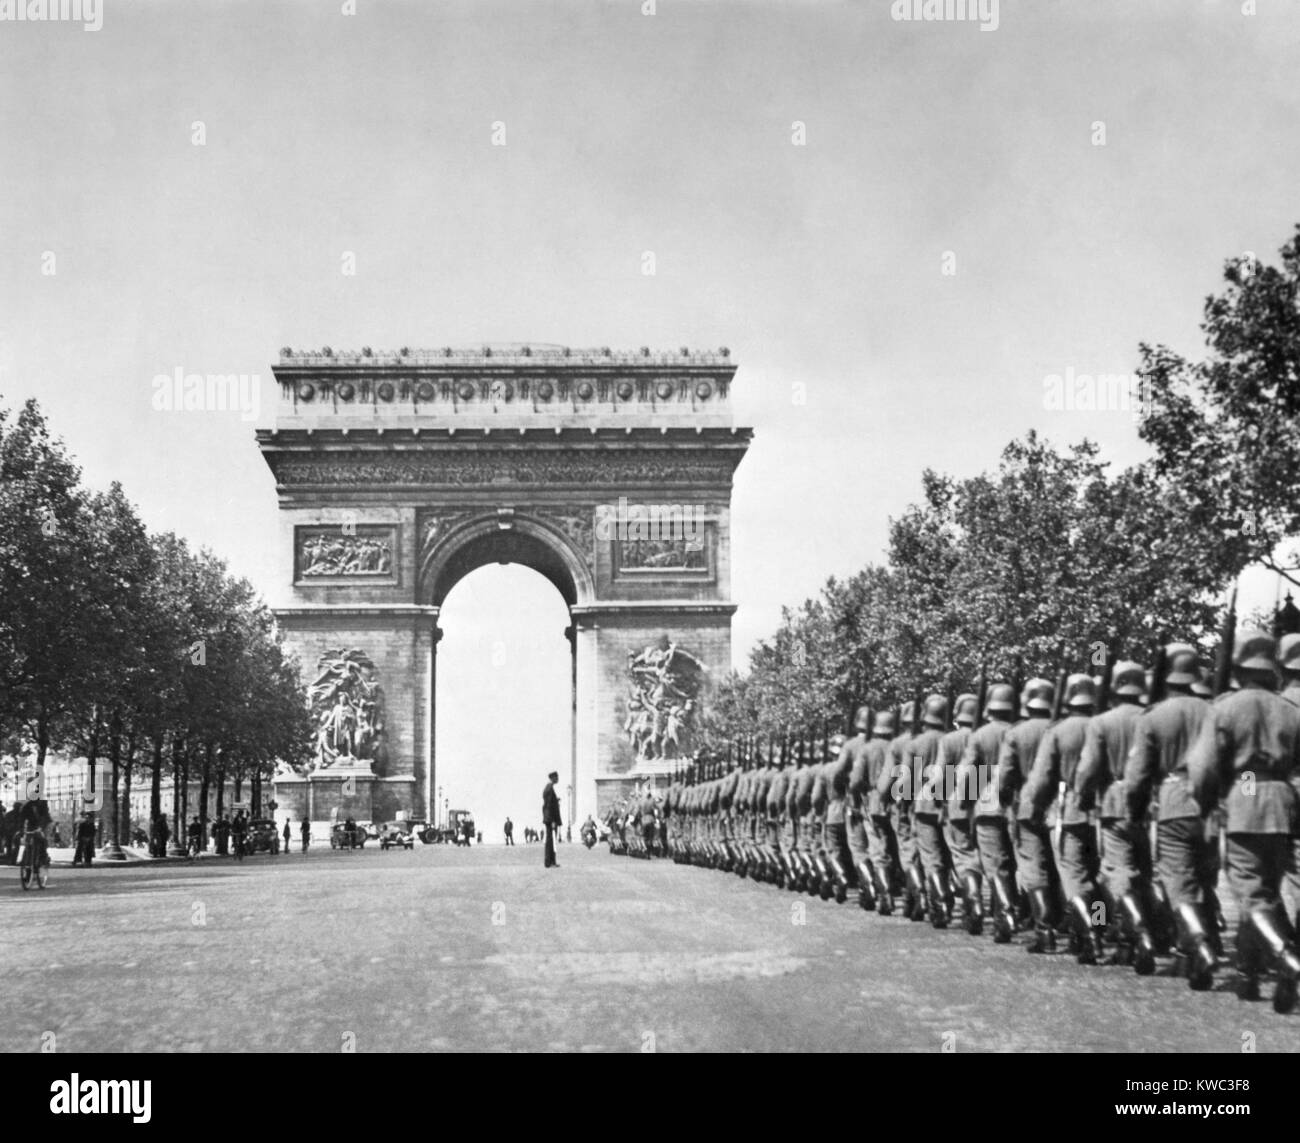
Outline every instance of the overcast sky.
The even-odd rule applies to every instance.
[[[107,3],[98,32],[73,24],[0,22],[0,392],[8,405],[36,395],[95,486],[119,478],[152,529],[172,529],[222,554],[275,604],[287,595],[272,481],[240,414],[154,411],[152,378],[172,371],[260,374],[263,424],[274,414],[270,367],[281,346],[389,347],[535,340],[581,346],[731,347],[738,366],[734,404],[756,439],[736,478],[733,544],[736,661],[778,622],[779,608],[881,556],[889,519],[917,497],[925,465],[967,476],[994,464],[1005,441],[1035,426],[1063,444],[1090,435],[1119,466],[1143,456],[1132,414],[1045,411],[1046,374],[1131,372],[1140,339],[1200,352],[1199,312],[1227,257],[1249,250],[1271,259],[1300,217],[1299,5],[1261,0],[1254,16],[1237,0],[1001,1],[995,32],[973,23],[894,22],[888,1],[756,3],[643,2],[385,3],[373,0],[284,3]],[[520,609],[509,625],[523,649],[548,639],[564,613],[491,579],[521,569],[485,569],[463,585],[466,636],[491,642],[494,600]],[[1254,602],[1273,601],[1272,578],[1250,580]]]

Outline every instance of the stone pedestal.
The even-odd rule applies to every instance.
[[[349,815],[358,821],[385,822],[395,820],[400,810],[412,817],[423,817],[423,807],[416,804],[416,782],[409,777],[382,778],[375,775],[364,762],[354,767],[338,766],[314,772],[308,776],[277,779],[272,783],[279,814],[286,814],[294,823],[305,819],[312,821],[345,820]]]

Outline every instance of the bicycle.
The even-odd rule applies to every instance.
[[[38,846],[34,841],[38,838],[44,840],[37,831],[26,831],[19,854],[20,876],[21,886],[24,891],[29,889],[33,880],[42,891],[48,883],[49,867],[48,855],[43,844]],[[39,849],[40,853],[39,861],[36,855]]]
[[[192,861],[196,859],[198,855],[202,852],[198,837],[191,837],[188,842],[186,856]]]
[[[245,855],[245,846],[243,834],[237,833],[233,835],[233,855],[237,861],[242,862]]]

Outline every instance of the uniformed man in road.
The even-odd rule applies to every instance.
[[[1049,729],[1042,740],[1024,793],[1039,820],[1054,806],[1060,831],[1059,848],[1054,851],[1068,911],[1080,937],[1079,964],[1098,964],[1104,952],[1105,910],[1098,893],[1099,860],[1095,832],[1078,786],[1079,767],[1096,698],[1096,685],[1088,675],[1070,675],[1066,685],[1066,715]]]
[[[946,838],[953,868],[962,895],[964,915],[963,926],[972,935],[979,935],[983,928],[983,875],[979,852],[976,842],[971,802],[963,798],[957,782],[957,775],[977,720],[978,697],[973,694],[961,694],[956,699],[954,709],[955,728],[941,738],[936,768],[941,777],[941,790],[947,818]]]
[[[1259,999],[1259,975],[1271,958],[1279,974],[1273,1001],[1275,1010],[1288,1013],[1295,1007],[1300,969],[1293,929],[1280,900],[1281,881],[1291,867],[1291,843],[1297,812],[1296,789],[1290,782],[1300,762],[1300,709],[1274,692],[1278,682],[1275,640],[1260,631],[1246,631],[1237,637],[1233,658],[1240,690],[1217,697],[1192,749],[1189,766],[1192,791],[1203,813],[1209,814],[1222,799],[1227,809],[1227,876],[1238,901],[1240,918],[1237,937],[1238,995],[1243,1000]]]
[[[989,882],[994,908],[994,939],[996,943],[1009,943],[1018,927],[1014,856],[1008,822],[1008,804],[1003,801],[1005,792],[999,781],[998,764],[1003,742],[1012,725],[1016,702],[1015,689],[1006,683],[995,683],[989,690],[985,710],[988,721],[973,731],[967,741],[955,780],[954,801],[950,801],[950,813],[969,814],[973,823],[978,860],[983,877]]]
[[[1188,644],[1169,644],[1165,652],[1168,671],[1165,681],[1167,697],[1153,705],[1138,721],[1124,773],[1124,786],[1129,817],[1140,825],[1147,817],[1149,808],[1157,826],[1156,871],[1170,899],[1179,928],[1179,944],[1185,958],[1190,986],[1196,991],[1211,988],[1216,961],[1217,930],[1206,906],[1205,885],[1217,874],[1217,857],[1188,782],[1188,756],[1209,714],[1209,705],[1191,693],[1199,674],[1197,652]]]
[[[1002,803],[1014,807],[1011,823],[1014,827],[1017,877],[1028,899],[1033,919],[1034,935],[1026,950],[1031,953],[1045,953],[1055,949],[1055,930],[1061,919],[1055,888],[1055,873],[1050,832],[1029,795],[1029,778],[1042,741],[1049,729],[1055,689],[1052,683],[1042,677],[1029,680],[1022,695],[1025,718],[1011,727],[1004,736],[998,762],[998,781]]]
[[[1107,922],[1113,926],[1120,943],[1115,957],[1116,963],[1132,963],[1140,976],[1154,973],[1157,942],[1153,940],[1152,926],[1156,924],[1151,853],[1143,816],[1131,818],[1123,775],[1143,711],[1142,701],[1146,688],[1146,670],[1136,661],[1124,660],[1112,665],[1110,693],[1114,706],[1089,720],[1076,780],[1082,807],[1097,810],[1101,828],[1101,879],[1097,888],[1106,906]]]

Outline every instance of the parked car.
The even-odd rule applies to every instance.
[[[364,831],[365,835],[368,839],[376,840],[380,837],[381,828],[379,824],[371,821],[364,821],[356,823],[359,831]]]
[[[345,823],[340,822],[333,825],[330,834],[330,847],[336,849],[348,848]],[[355,832],[355,839],[354,844],[356,848],[363,848],[367,837],[367,833],[358,826]]]
[[[276,854],[280,853],[281,841],[279,828],[274,819],[254,819],[249,824],[246,842],[246,852],[250,854],[265,852]]]
[[[414,849],[415,835],[411,828],[411,822],[399,821],[385,824],[380,831],[379,841],[381,849],[386,850],[392,847],[403,847],[407,849]]]

